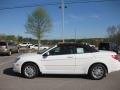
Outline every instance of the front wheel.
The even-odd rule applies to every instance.
[[[19,49],[15,52],[18,53],[19,53]]]
[[[36,65],[31,63],[27,63],[29,64],[25,64],[22,69],[22,73],[24,76],[25,77],[30,79],[36,77],[38,74],[38,69]]]
[[[92,66],[89,70],[89,74],[90,78],[95,80],[99,80],[105,77],[107,72],[106,67],[105,69],[104,65],[100,64],[96,64]]]
[[[12,52],[10,50],[8,53],[8,56],[11,56],[12,54]]]

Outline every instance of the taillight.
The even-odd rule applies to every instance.
[[[118,55],[112,55],[112,58],[116,60],[119,60],[120,62],[120,57],[119,59]]]

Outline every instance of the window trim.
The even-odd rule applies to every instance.
[[[49,56],[56,56],[57,54],[53,55],[50,55],[50,51],[58,47],[65,47],[63,46],[68,47],[66,45],[60,46],[62,45],[57,45],[59,46],[55,47],[48,51],[46,52],[49,52]],[[75,51],[75,46],[74,45],[70,45],[68,46],[73,46],[73,53],[65,54],[58,54],[59,55],[67,55],[76,54]]]
[[[92,48],[92,47],[85,45],[77,45],[75,48],[75,50],[76,54],[80,54],[91,53],[97,52],[97,49],[96,51],[92,51]],[[77,47],[83,48],[84,52],[85,53],[77,53]],[[88,50],[88,48],[91,49],[91,50]]]

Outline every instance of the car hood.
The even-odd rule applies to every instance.
[[[33,53],[26,53],[28,54],[23,54],[17,57],[23,58],[27,58],[31,59],[34,58],[38,58],[39,56],[39,58],[43,56],[41,54]]]

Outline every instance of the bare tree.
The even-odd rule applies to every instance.
[[[120,25],[115,25],[117,26],[114,25],[109,27],[108,27],[107,31],[108,33],[108,37],[110,42],[114,42],[120,45]]]
[[[117,30],[116,26],[113,25],[113,26],[108,27],[107,31],[108,33],[109,41],[113,42],[114,41],[116,36]]]
[[[45,10],[46,9],[41,8],[43,7],[39,7],[34,11],[33,11],[32,15],[28,16],[28,18],[27,22],[25,26],[27,31],[27,33],[31,34],[37,38],[38,40],[38,50],[40,50],[39,46],[40,47],[41,40],[45,33],[49,31],[52,25],[51,19],[48,14]]]

